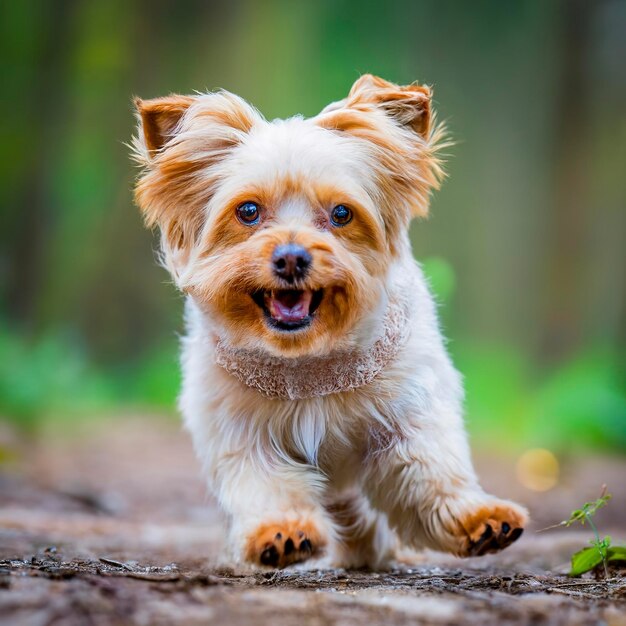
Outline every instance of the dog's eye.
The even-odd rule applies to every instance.
[[[343,226],[349,223],[352,219],[352,212],[349,208],[344,205],[338,205],[334,207],[331,213],[331,223],[335,226]]]
[[[259,222],[260,215],[259,211],[259,207],[256,203],[248,201],[238,206],[236,212],[239,220],[246,225],[254,225]]]

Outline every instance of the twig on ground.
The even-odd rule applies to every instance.
[[[98,560],[104,564],[112,566],[121,568],[129,572],[134,572],[133,568],[124,563],[111,559],[100,557]]]

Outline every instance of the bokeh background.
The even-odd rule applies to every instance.
[[[12,429],[32,431],[51,425],[60,431],[102,416],[160,412],[174,415],[178,384],[177,346],[183,303],[155,261],[156,236],[144,230],[131,193],[135,172],[126,147],[135,126],[130,98],[226,88],[253,102],[269,119],[301,113],[312,116],[329,102],[343,97],[360,73],[371,72],[401,84],[417,80],[434,86],[436,107],[457,144],[448,150],[448,179],[433,200],[430,219],[414,223],[411,231],[416,257],[423,263],[441,304],[442,321],[452,355],[466,378],[468,426],[475,446],[515,452],[541,447],[561,456],[586,450],[609,454],[626,454],[626,3],[622,0],[477,1],[253,0],[223,1],[99,0],[40,2],[24,0],[1,3],[0,38],[2,73],[0,184],[0,418]]]

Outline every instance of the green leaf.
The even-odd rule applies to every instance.
[[[568,575],[571,576],[579,576],[582,574],[591,570],[602,562],[602,557],[598,550],[594,547],[589,547],[581,550],[572,555],[571,562],[571,569]]]
[[[592,502],[585,503],[581,509],[577,509],[572,512],[569,518],[560,523],[568,527],[577,522],[584,526],[586,521],[591,521],[588,519],[596,514],[597,510],[607,505],[613,494],[606,493],[596,500]]]
[[[622,561],[626,562],[626,546],[612,546],[607,549],[607,561]]]
[[[610,535],[601,540],[590,540],[590,544],[596,548],[601,554],[605,554],[607,548],[609,548],[611,544],[611,540]]]

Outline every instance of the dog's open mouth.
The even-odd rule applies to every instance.
[[[278,289],[276,290],[260,290],[253,293],[252,297],[256,304],[263,310],[268,321],[274,328],[285,331],[293,331],[306,327],[312,322],[313,316],[320,304],[323,296],[323,290],[314,290]]]

